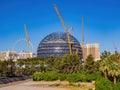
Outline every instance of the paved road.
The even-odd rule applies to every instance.
[[[0,87],[0,90],[66,90],[68,89],[61,88],[51,87],[47,84],[49,83],[39,82],[35,82],[31,80],[26,80],[28,81],[19,82],[10,84],[3,86]]]

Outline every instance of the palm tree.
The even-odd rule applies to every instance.
[[[108,74],[108,75],[113,77],[113,81],[115,85],[117,81],[117,78],[120,74],[120,64],[114,61],[110,64],[109,63]]]
[[[99,70],[103,72],[105,78],[107,78],[107,73],[109,66],[109,60],[110,59],[106,58],[100,62],[100,65]]]

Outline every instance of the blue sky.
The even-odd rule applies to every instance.
[[[120,1],[118,0],[0,0],[0,51],[10,50],[14,49],[18,51],[23,50],[27,50],[27,47],[25,41],[20,42],[16,45],[15,46],[15,42],[20,39],[25,38],[24,27],[23,27],[26,22],[29,35],[29,36],[34,48],[35,53],[36,52],[39,42],[47,35],[53,32],[62,31],[60,32],[65,32],[63,27],[53,7],[53,4],[56,3],[62,15],[67,27],[69,28],[73,27],[72,35],[74,35],[79,41],[81,44],[81,37],[82,21],[81,17],[83,16],[85,17],[85,21],[84,25],[85,29],[85,43],[99,43],[100,45],[100,50],[101,52],[105,50],[107,50],[113,52],[115,47],[116,47],[119,52],[120,50],[120,42],[119,38],[120,34]]]

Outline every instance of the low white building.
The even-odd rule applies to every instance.
[[[14,60],[21,59],[34,58],[35,54],[31,52],[30,53],[26,52],[21,52],[19,53],[15,51],[13,51],[7,50],[9,51],[4,51],[0,52],[0,60],[6,60],[13,59]]]

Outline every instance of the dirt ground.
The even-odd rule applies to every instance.
[[[95,90],[94,84],[95,82],[90,83],[86,83],[82,82],[76,83],[73,85],[78,85],[79,83],[79,87],[74,86],[70,86],[68,82],[66,81],[58,81],[60,80],[56,81],[32,81],[32,79],[30,79],[28,80],[15,82],[3,85],[0,85],[0,90],[89,90],[90,89]],[[55,85],[61,85],[59,86],[53,86]]]
[[[48,85],[53,84],[54,84],[54,82],[50,83],[52,82],[43,82],[45,81],[39,82],[35,82],[31,80],[27,80],[27,81],[20,82],[12,83],[5,85],[0,85],[0,90],[68,90],[68,89],[57,87],[52,87]]]

